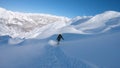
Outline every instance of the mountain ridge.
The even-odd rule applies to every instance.
[[[113,28],[120,26],[120,13],[115,11],[107,11],[103,13],[95,15],[96,16],[82,16],[84,17],[78,16],[76,17],[71,19],[67,17],[57,16],[48,14],[44,14],[28,13],[14,12],[7,10],[3,8],[0,8],[0,30],[0,36],[8,35],[12,37],[13,38],[24,38],[28,39],[31,38],[42,39],[47,38],[55,34],[63,33],[67,33],[84,34],[91,34],[102,33],[107,31]]]

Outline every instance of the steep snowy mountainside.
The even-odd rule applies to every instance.
[[[31,38],[35,38],[42,39],[47,38],[53,35],[61,33],[66,33],[83,34],[93,34],[102,33],[112,29],[112,28],[119,27],[120,25],[120,12],[112,11],[107,11],[103,13],[95,15],[96,16],[84,16],[82,17],[78,16],[74,18],[71,19],[66,17],[58,16],[47,14],[28,13],[14,12],[1,8],[0,9],[0,36],[7,35],[13,38],[24,38],[28,39]]]
[[[31,13],[27,13],[15,12],[7,10],[3,8],[0,8],[0,68],[118,68],[120,67],[119,62],[120,62],[119,57],[120,44],[119,41],[120,31],[119,33],[120,27],[120,12],[112,11],[107,11],[103,13],[95,15],[96,16],[82,16],[84,17],[78,16],[77,17],[70,19],[70,18],[52,15],[47,14]],[[56,38],[59,33],[64,33],[62,34],[65,39],[64,41],[62,40],[60,44],[60,46],[51,46],[51,43],[48,42],[53,39],[52,45],[55,41],[56,43]],[[114,30],[112,29],[117,30],[116,33],[111,31],[112,31]],[[111,32],[107,34],[108,29],[109,31]],[[97,33],[101,33],[102,34],[97,34]],[[106,32],[105,36],[105,33],[102,32]],[[113,67],[110,66],[114,65],[113,66]]]
[[[14,38],[15,37],[25,38],[24,37],[26,38],[27,35],[32,34],[32,32],[34,33],[33,31],[36,29],[38,29],[49,24],[55,23],[58,22],[61,24],[62,23],[67,23],[70,19],[66,17],[58,16],[47,14],[41,14],[33,13],[35,14],[31,13],[26,13],[14,12],[1,8],[0,9],[0,30],[1,28],[0,33],[0,35],[9,35]]]
[[[81,24],[75,26],[75,28],[86,33],[93,33],[91,34],[98,33],[102,33],[107,31],[111,29],[112,28],[114,28],[120,26],[120,12],[112,11],[107,11],[101,14],[96,15],[87,21],[83,23],[79,23]]]

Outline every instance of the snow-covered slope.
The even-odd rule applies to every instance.
[[[57,16],[46,14],[39,14],[27,13],[15,12],[0,8],[0,68],[107,68],[119,68],[119,61],[120,63],[119,56],[119,49],[120,51],[119,44],[120,46],[119,39],[120,33],[117,33],[118,32],[120,28],[120,12],[112,11],[107,11],[103,13],[93,16],[86,16],[82,17],[78,16],[74,18],[71,19],[66,17]],[[62,35],[65,37],[65,41],[60,44],[60,46],[50,46],[47,41],[51,40],[56,39],[56,35],[54,35],[60,33],[67,33]],[[92,35],[86,35],[87,34],[91,34],[102,33],[112,29],[113,28],[118,28],[118,31],[117,30],[116,34],[110,35],[109,36],[105,35],[101,36],[102,35],[96,35],[100,37],[92,36],[94,38],[87,38],[81,39],[81,34],[85,34],[85,36],[82,35],[82,37],[88,37]],[[73,34],[68,34],[68,33],[72,33]],[[109,33],[112,34],[113,32]]]
[[[120,26],[120,12],[112,11],[107,11],[103,13],[93,16],[84,16],[82,17],[78,16],[75,18],[71,19],[66,17],[51,15],[47,14],[29,13],[13,12],[2,8],[0,8],[0,36],[7,35],[11,36],[13,38],[36,38],[40,39],[47,38],[55,34],[64,33],[70,33],[85,34],[89,34],[100,33],[105,32],[115,27]]]
[[[93,65],[91,65],[81,60],[76,59],[66,55],[63,51],[60,46],[55,47],[51,46],[48,44],[47,44],[45,40],[31,39],[33,40],[28,39],[30,40],[26,40],[20,44],[13,45],[0,43],[3,45],[0,45],[0,68],[98,68],[97,66]],[[5,39],[10,38],[8,37],[4,37]],[[7,41],[5,43],[8,41],[6,40],[3,41]]]
[[[56,27],[56,29],[60,28],[64,26],[65,26],[65,25],[70,19],[66,17],[52,15],[46,14],[38,14],[26,13],[14,12],[1,8],[0,9],[0,35],[8,35],[14,38],[16,37],[23,38],[35,38],[35,37],[43,32],[48,29],[53,26],[53,29]],[[58,26],[54,24],[57,23],[59,23],[59,26],[57,27],[55,26]]]
[[[84,23],[80,24],[74,27],[77,28],[79,30],[84,31],[86,33],[98,33],[105,32],[111,29],[112,28],[119,26],[120,26],[120,12],[110,11],[106,11],[108,12],[105,12],[101,14],[99,14],[93,17]]]

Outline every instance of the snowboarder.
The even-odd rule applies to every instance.
[[[64,39],[61,34],[59,34],[56,40],[57,40],[57,45],[59,45],[59,43],[61,40],[61,39],[65,40]]]

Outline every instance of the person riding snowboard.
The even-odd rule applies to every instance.
[[[61,40],[61,39],[65,40],[64,39],[61,34],[59,34],[56,40],[57,40],[57,44],[59,45],[59,43]]]

